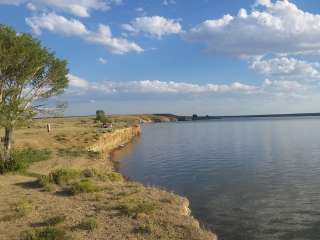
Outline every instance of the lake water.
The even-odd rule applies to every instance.
[[[218,234],[220,240],[271,240],[275,239],[286,240],[320,240],[320,118],[284,118],[277,119],[205,121],[151,124],[143,126],[142,135],[122,151],[116,153],[115,158],[122,158],[120,165],[120,170],[131,179],[170,190],[189,198],[193,215]]]

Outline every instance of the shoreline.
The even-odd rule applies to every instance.
[[[126,181],[133,182],[137,182],[120,172],[119,166],[121,159],[117,161],[114,160],[114,154],[116,154],[116,152],[121,152],[121,150],[131,144],[136,138],[140,137],[142,133],[141,126],[140,124],[139,127],[139,134],[132,137],[132,139],[110,150],[107,154],[110,161],[113,165],[115,171],[122,175],[126,180]],[[197,219],[192,215],[192,211],[190,207],[190,200],[184,196],[174,193],[176,195],[185,199],[186,199],[182,207],[184,214],[185,215],[190,217],[197,221],[198,227],[200,229],[206,228],[204,223],[201,221]],[[157,186],[153,186],[153,188],[155,188],[165,192],[169,193],[169,190],[165,189],[160,188],[162,187]],[[151,124],[160,123],[162,122],[147,122],[143,124]],[[213,233],[215,235],[212,240],[218,240],[218,237]],[[141,184],[145,187],[148,187],[143,183],[138,182]],[[167,122],[169,121],[164,121]]]
[[[0,239],[11,239],[22,240],[21,234],[26,231],[31,232],[45,230],[46,223],[53,217],[60,216],[65,220],[54,228],[80,240],[96,239],[101,240],[120,240],[129,239],[152,240],[156,239],[189,240],[217,240],[216,235],[201,227],[200,223],[190,214],[189,203],[188,199],[171,192],[130,180],[120,173],[111,155],[121,146],[130,144],[140,132],[140,127],[135,125],[142,119],[159,119],[159,116],[139,116],[133,117],[129,116],[125,118],[113,118],[114,126],[113,130],[104,129],[91,118],[63,119],[49,119],[35,120],[31,126],[23,128],[15,132],[16,142],[15,147],[24,149],[32,147],[34,149],[42,150],[46,149],[51,151],[51,156],[48,160],[32,163],[25,173],[15,173],[0,176],[0,188],[5,194],[0,195],[0,213],[4,217],[0,217]],[[48,178],[50,174],[61,171],[68,173],[82,173],[68,183],[63,184],[48,182],[49,185],[39,185],[39,177]],[[67,194],[72,187],[87,182],[94,188],[74,194]],[[91,231],[85,231],[78,226],[89,218],[97,223],[97,227]],[[49,135],[46,129],[47,122],[51,124],[53,130]],[[24,213],[17,216],[17,209],[23,208]],[[94,154],[89,154],[88,149],[92,150]],[[97,155],[101,149],[104,154]],[[82,175],[85,171],[86,175]]]

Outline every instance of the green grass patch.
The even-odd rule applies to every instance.
[[[72,195],[74,195],[82,193],[89,193],[101,191],[102,189],[94,183],[88,179],[84,179],[78,182],[73,183],[68,190],[68,192]]]
[[[123,177],[120,173],[114,172],[109,172],[111,173],[107,173],[107,177],[110,181],[115,182],[120,182],[124,180]]]
[[[137,202],[133,200],[133,201],[126,202],[119,205],[119,206],[115,208],[121,212],[121,213],[130,217],[136,217],[140,214],[149,214],[153,212],[156,208],[156,204],[147,201]]]
[[[62,185],[69,184],[76,180],[80,177],[81,172],[77,170],[71,169],[59,169],[50,173],[47,178],[49,178],[46,180],[50,183],[53,183],[58,185]]]
[[[22,217],[26,216],[32,211],[33,207],[31,202],[30,201],[22,200],[20,201],[14,205],[15,216],[16,215],[18,217]]]
[[[58,156],[61,157],[79,157],[87,153],[87,151],[82,149],[76,148],[69,148],[67,149],[58,149]]]
[[[48,226],[50,227],[46,227],[37,229],[33,229],[26,231],[24,231],[21,235],[21,240],[72,240],[72,238],[70,235],[69,236],[65,230],[55,227]]]
[[[43,161],[50,159],[51,155],[51,151],[47,149],[37,149],[27,148],[25,149],[16,149],[12,150],[11,154],[11,158],[10,161],[4,162],[0,161],[0,174],[3,174],[9,172],[14,172],[23,171],[29,167],[32,163]]]

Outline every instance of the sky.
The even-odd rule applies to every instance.
[[[98,108],[112,114],[141,113],[207,114],[212,115],[320,112],[320,2],[312,0],[227,0],[221,1],[209,0],[11,0],[0,0],[0,23],[12,26],[18,32],[30,33],[59,57],[68,61],[70,85],[64,94],[51,100],[57,102],[67,102],[66,115],[83,115],[94,114]]]

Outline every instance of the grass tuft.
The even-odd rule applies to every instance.
[[[26,216],[32,211],[33,207],[31,202],[29,201],[22,200],[20,201],[14,205],[15,216],[18,218],[20,218]]]
[[[80,177],[80,171],[72,169],[59,169],[50,173],[47,180],[49,183],[53,183],[58,185],[62,185],[69,184],[73,181],[74,181]]]
[[[141,202],[128,201],[130,202],[126,202],[119,205],[116,209],[120,211],[121,213],[130,217],[136,217],[140,214],[149,214],[155,210],[156,209],[156,205],[153,203],[145,201]]]
[[[81,223],[78,226],[78,228],[82,230],[91,231],[91,232],[98,228],[98,223],[96,219],[94,218],[87,218],[83,219]]]
[[[93,183],[93,182],[88,179],[83,179],[82,181],[76,182],[72,184],[71,185],[68,191],[71,195],[76,195],[82,193],[88,193],[97,192],[101,190],[103,190],[98,186]]]
[[[59,228],[48,226],[50,227],[46,227],[37,229],[33,229],[26,231],[24,231],[21,235],[21,240],[71,240],[72,238],[71,236],[67,234],[65,230]]]
[[[3,174],[9,172],[14,172],[23,171],[29,167],[32,163],[43,161],[50,159],[51,155],[51,151],[47,149],[41,149],[43,150],[28,148],[24,149],[14,149],[11,154],[11,160],[6,162],[0,161],[0,174]]]

